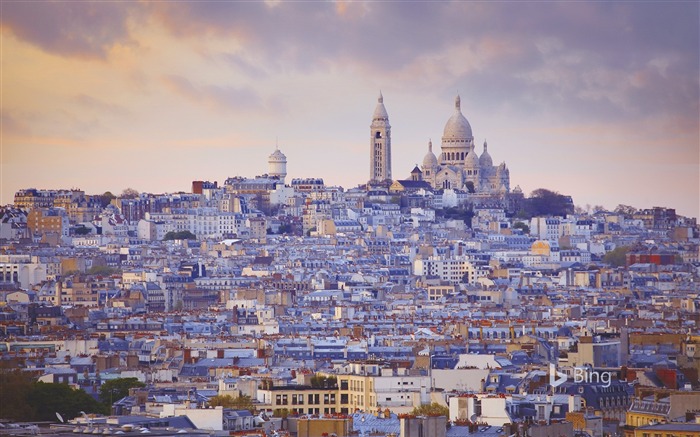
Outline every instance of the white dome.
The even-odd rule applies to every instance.
[[[433,168],[437,166],[438,165],[438,161],[436,156],[432,151],[432,141],[430,141],[429,144],[429,149],[423,160],[423,167],[426,168]]]
[[[465,158],[465,167],[468,168],[478,168],[480,164],[479,159],[474,149],[472,148],[468,153],[466,157]]]
[[[489,168],[493,166],[493,162],[491,157],[487,149],[487,144],[488,143],[484,142],[484,150],[482,154],[479,159],[480,166],[483,168]]]
[[[268,162],[285,162],[286,164],[286,156],[278,149],[276,149],[269,157]]]
[[[473,138],[471,126],[461,112],[461,103],[460,98],[458,95],[455,100],[455,111],[454,113],[447,122],[444,129],[443,140],[458,140],[467,141]]]

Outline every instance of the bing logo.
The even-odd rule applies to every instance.
[[[584,383],[595,384],[599,384],[606,388],[611,386],[612,378],[612,373],[595,371],[588,367],[573,367],[573,381],[577,384]],[[568,376],[566,373],[558,371],[554,363],[550,363],[549,368],[549,384],[553,387],[558,387],[568,380]]]

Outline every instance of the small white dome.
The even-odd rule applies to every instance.
[[[473,138],[472,129],[468,121],[461,113],[461,101],[458,95],[455,100],[455,112],[446,123],[443,134],[443,140],[456,140],[467,141]]]
[[[437,166],[438,165],[438,161],[436,155],[433,153],[432,148],[432,141],[429,141],[428,151],[423,160],[423,167],[426,168],[433,168]]]
[[[478,168],[480,164],[477,155],[473,149],[469,151],[469,152],[465,158],[465,167],[468,168],[475,169],[473,168]]]
[[[482,154],[479,159],[480,166],[483,168],[489,168],[493,166],[493,162],[491,157],[489,153],[488,154],[487,146],[488,148],[486,141],[484,143],[484,150]]]

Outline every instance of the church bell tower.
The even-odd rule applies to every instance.
[[[383,102],[383,97],[380,91],[377,105],[374,112],[370,129],[370,183],[376,183],[389,182],[392,180],[391,169],[391,128],[387,112]]]

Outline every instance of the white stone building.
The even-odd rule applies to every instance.
[[[484,141],[483,152],[479,157],[476,153],[471,125],[461,112],[461,101],[458,95],[455,100],[455,111],[446,123],[442,137],[441,152],[439,158],[433,153],[431,141],[428,145],[428,152],[425,156],[421,167],[423,180],[429,182],[434,189],[457,189],[479,194],[502,195],[510,192],[510,178],[509,171],[505,163],[495,166],[488,151],[488,145]]]

